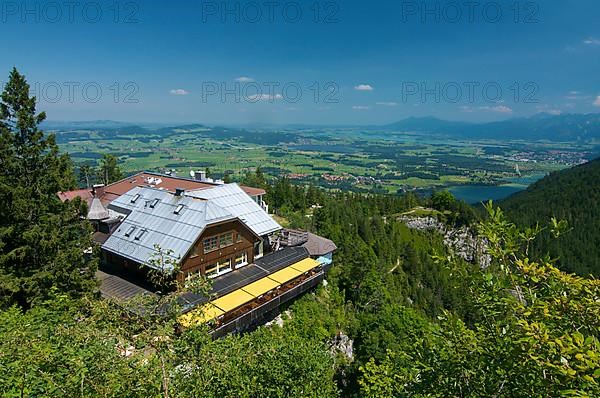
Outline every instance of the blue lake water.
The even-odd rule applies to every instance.
[[[449,190],[455,197],[471,204],[476,204],[490,200],[497,201],[505,198],[515,193],[523,190],[535,182],[544,177],[543,173],[542,175],[535,175],[512,179],[510,184],[494,186],[484,185],[465,185],[450,187]]]

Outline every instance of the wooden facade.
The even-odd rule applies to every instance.
[[[181,271],[178,278],[182,280],[188,275],[198,273],[205,275],[217,276],[228,269],[234,270],[238,266],[252,263],[254,260],[254,247],[261,239],[257,236],[240,221],[236,219],[207,227],[182,262]]]
[[[257,236],[238,219],[208,226],[194,244],[192,248],[181,262],[181,268],[177,278],[181,283],[189,275],[194,274],[207,275],[211,277],[215,277],[244,265],[253,263],[255,259],[255,248],[262,240]],[[120,269],[142,280],[145,280],[145,267],[141,267],[140,264],[116,254],[103,250],[103,262],[110,267]],[[205,247],[206,240],[217,240],[217,247]]]

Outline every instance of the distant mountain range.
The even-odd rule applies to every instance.
[[[366,131],[379,132],[383,131],[400,133],[407,132],[428,133],[452,137],[472,139],[517,139],[580,142],[600,141],[600,113],[592,114],[572,114],[554,115],[542,113],[526,118],[515,118],[502,121],[486,123],[474,123],[444,120],[433,117],[411,117],[388,125],[353,126],[349,125],[329,126],[305,125],[301,124],[280,126],[266,125],[262,127],[258,125],[232,126],[232,130],[259,130],[274,131],[303,129],[360,128]],[[131,130],[137,132],[149,131],[160,132],[176,129],[188,129],[192,130],[204,126],[199,124],[178,125],[174,124],[152,124],[130,123],[106,120],[96,121],[45,121],[41,128],[48,130],[89,130],[93,129],[102,130]],[[231,128],[218,127],[218,131]]]
[[[436,134],[465,138],[506,139],[517,139],[524,138],[529,140],[572,141],[588,142],[592,140],[600,140],[600,113],[594,114],[573,114],[553,115],[541,113],[532,117],[526,118],[516,118],[502,121],[487,123],[474,123],[447,121],[431,117],[417,118],[410,118],[391,124],[383,126],[384,129],[399,132],[428,132]]]

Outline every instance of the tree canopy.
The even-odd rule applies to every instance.
[[[94,275],[96,264],[84,255],[84,250],[91,247],[88,225],[81,217],[85,212],[85,204],[78,200],[63,204],[57,197],[57,192],[75,188],[72,164],[68,155],[60,155],[53,135],[46,135],[38,127],[45,118],[45,114],[36,112],[35,97],[30,97],[28,84],[23,76],[14,68],[1,98],[0,107],[0,291],[2,304],[7,305],[15,303],[28,308],[33,302],[46,298],[53,287],[76,297],[89,291],[95,286]]]

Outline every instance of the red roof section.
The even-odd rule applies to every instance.
[[[93,199],[92,191],[87,189],[79,189],[81,190],[77,190],[65,192],[59,192],[58,195],[61,201],[65,202],[66,201],[76,199],[74,198],[79,197],[89,202]]]
[[[179,188],[189,191],[194,190],[212,188],[220,184],[203,182],[185,178],[172,177],[156,173],[146,172],[141,172],[136,174],[102,188],[99,188],[97,194],[104,205],[109,203],[135,187],[151,187],[174,192]],[[93,198],[93,193],[91,189],[81,189],[76,191],[60,192],[58,195],[62,201],[72,200],[76,197],[80,197],[90,203]],[[250,196],[264,195],[266,192],[262,189],[243,186],[239,187]]]

